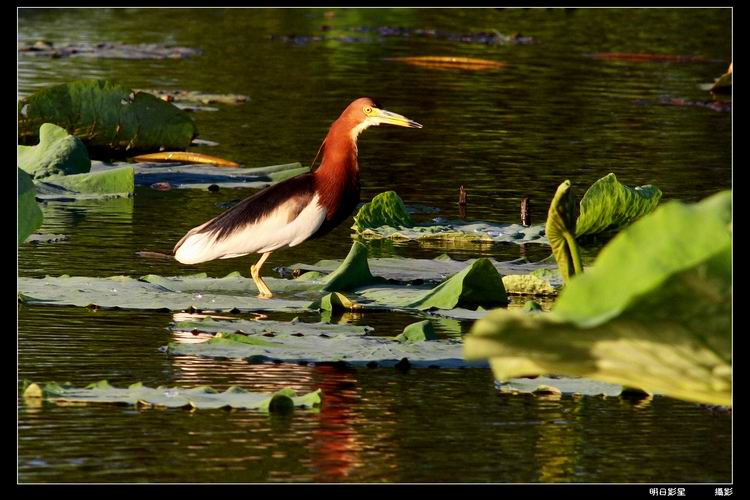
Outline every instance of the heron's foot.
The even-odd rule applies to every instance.
[[[251,275],[254,282],[259,291],[258,298],[271,298],[273,295],[270,289],[260,276],[258,268],[254,264],[251,268]]]

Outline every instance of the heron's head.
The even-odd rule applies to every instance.
[[[399,114],[391,112],[381,108],[374,100],[368,97],[362,97],[352,102],[344,111],[339,119],[345,121],[350,127],[352,139],[356,139],[358,135],[368,127],[386,124],[411,128],[422,128],[422,125]]]

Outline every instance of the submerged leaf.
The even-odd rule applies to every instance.
[[[90,170],[91,164],[86,147],[77,137],[71,135],[64,129],[51,123],[44,123],[39,130],[39,144],[32,146],[18,146],[18,167],[31,175],[36,179],[44,178],[55,175],[63,175],[84,173]]]
[[[30,176],[18,167],[18,245],[25,241],[34,231],[40,227],[43,221],[43,215],[35,198],[35,191],[34,184]]]
[[[188,115],[173,105],[145,92],[134,93],[131,89],[106,81],[85,80],[58,85],[43,89],[18,101],[19,142],[26,144],[35,141],[40,126],[47,122],[56,124],[83,141],[92,156],[100,151],[108,155],[140,152],[151,152],[166,149],[185,150],[197,133],[196,126]]]
[[[713,404],[731,405],[731,192],[722,192],[693,206],[671,201],[618,234],[601,252],[590,272],[576,277],[565,288],[551,313],[530,315],[515,311],[495,310],[476,322],[466,339],[465,354],[469,360],[490,358],[496,377],[502,380],[521,375],[560,373],[625,385],[688,400]]]
[[[657,187],[649,185],[631,188],[620,183],[613,172],[597,181],[588,189],[580,202],[580,214],[575,225],[575,235],[577,239],[584,236],[619,230],[655,209],[661,198],[662,193]]]
[[[288,388],[272,393],[255,393],[233,386],[222,393],[205,386],[191,388],[165,387],[149,388],[140,383],[133,384],[126,388],[116,388],[103,381],[82,388],[52,383],[43,386],[33,383],[28,385],[23,394],[25,398],[40,398],[56,403],[72,403],[124,404],[153,407],[209,409],[228,408],[257,410],[266,412],[283,411],[296,407],[310,408],[321,405],[322,393],[320,389],[297,397],[294,390]]]

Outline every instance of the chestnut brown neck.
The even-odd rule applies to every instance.
[[[343,198],[359,197],[359,170],[358,166],[356,137],[353,137],[351,132],[356,125],[343,117],[333,123],[323,143],[323,157],[320,167],[314,172],[316,189],[320,200],[320,204],[326,208],[329,218],[341,207]]]

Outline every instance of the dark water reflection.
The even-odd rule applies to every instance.
[[[560,182],[570,178],[579,197],[594,180],[612,171],[627,185],[656,184],[668,199],[697,200],[731,185],[731,114],[703,108],[660,105],[662,96],[697,101],[711,99],[699,86],[723,74],[731,56],[731,11],[716,9],[466,9],[342,9],[326,10],[63,9],[21,11],[19,41],[165,43],[201,48],[205,55],[185,60],[143,61],[18,57],[19,96],[52,84],[80,78],[112,78],[134,88],[181,89],[250,95],[250,103],[194,114],[201,136],[220,145],[195,149],[255,166],[311,161],[330,123],[352,99],[366,94],[426,126],[421,131],[378,127],[359,138],[364,200],[392,188],[409,204],[436,207],[440,212],[420,217],[458,218],[458,187],[463,184],[468,194],[467,219],[517,222],[521,198],[530,197],[533,223],[545,220],[548,202]],[[349,371],[330,367],[260,366],[238,362],[167,356],[158,350],[171,339],[172,314],[43,307],[19,309],[19,379],[69,381],[81,386],[103,378],[118,386],[131,383],[230,386],[271,392],[287,385],[299,390],[324,389],[326,403],[319,412],[299,411],[289,418],[227,411],[138,410],[125,407],[71,407],[19,405],[19,479],[23,482],[53,481],[248,482],[258,481],[469,482],[706,482],[731,480],[731,417],[662,397],[639,406],[616,399],[589,398],[552,400],[498,396],[487,370]],[[69,275],[93,276],[247,272],[249,259],[230,259],[193,267],[136,256],[142,250],[168,253],[185,231],[220,212],[218,205],[247,196],[246,190],[159,192],[139,187],[133,200],[46,204],[43,232],[68,235],[66,242],[20,246],[18,262],[20,276]],[[550,255],[541,245],[427,246],[368,241],[370,255],[432,258],[444,252],[461,260],[482,255],[508,260],[524,255],[536,261]],[[380,26],[427,28],[454,33],[489,31],[533,36],[534,44],[486,46],[427,37],[379,37],[358,28]],[[326,238],[272,255],[270,267],[344,257],[351,244],[349,220]],[[441,71],[412,67],[385,58],[421,55],[453,55],[505,61],[500,72]],[[709,62],[685,63],[606,61],[590,57],[596,52],[638,52],[704,56]],[[416,317],[376,314],[352,319],[385,335],[397,333]],[[292,34],[361,37],[353,43],[331,40],[294,45],[271,37]],[[437,324],[441,335],[461,335],[470,325],[446,322]]]

